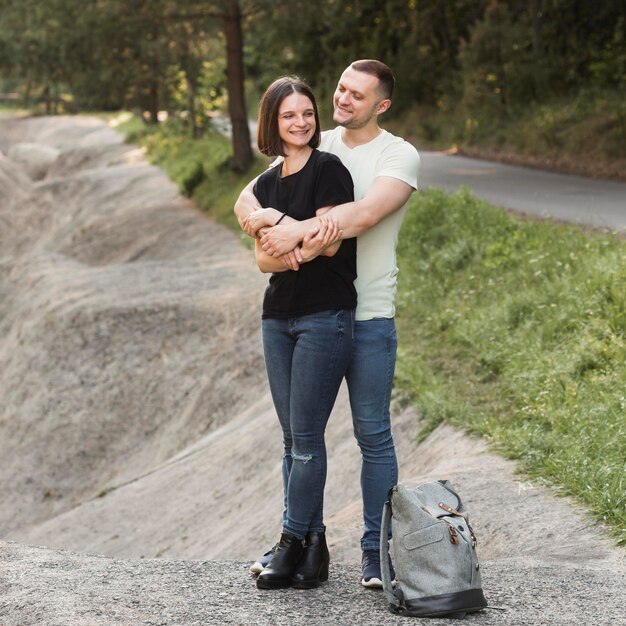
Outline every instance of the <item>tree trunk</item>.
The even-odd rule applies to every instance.
[[[252,162],[253,158],[244,92],[243,51],[243,42],[241,24],[241,14],[238,0],[229,0],[224,18],[224,30],[226,39],[227,57],[227,80],[229,111],[232,128],[232,135],[233,157],[230,164],[231,169],[238,171],[245,171]]]
[[[49,85],[46,85],[46,86],[43,93],[45,101],[46,111],[46,115],[50,115],[51,113],[51,107],[50,90]]]
[[[159,123],[158,114],[158,85],[154,81],[149,88],[149,103],[150,123],[155,125]]]
[[[530,7],[532,18],[532,31],[533,53],[536,61],[541,61],[543,54],[543,42],[541,29],[542,23],[542,8],[540,0],[530,0]]]
[[[191,129],[191,136],[193,139],[197,139],[201,137],[203,133],[203,128],[201,124],[199,124],[198,117],[198,113],[196,109],[196,85],[195,80],[191,80],[188,76],[187,81],[188,108],[188,112]]]

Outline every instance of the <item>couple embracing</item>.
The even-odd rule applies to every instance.
[[[397,238],[409,198],[417,188],[419,157],[412,145],[378,127],[378,116],[389,109],[395,81],[392,70],[379,60],[362,60],[353,62],[342,74],[333,97],[335,129],[321,133],[315,97],[308,85],[294,77],[280,77],[266,90],[260,105],[257,142],[261,153],[277,158],[274,165],[243,189],[234,209],[241,226],[255,241],[256,264],[271,275],[263,302],[262,323],[263,348],[271,394],[283,435],[283,463],[284,507],[280,540],[252,566],[259,589],[314,588],[328,578],[329,558],[323,518],[323,496],[326,477],[325,429],[342,380],[347,382],[355,437],[362,453],[361,482],[365,534],[361,537],[363,586],[382,587],[379,550],[382,510],[389,491],[397,482],[398,469],[390,422],[390,403],[397,345],[394,318]]]

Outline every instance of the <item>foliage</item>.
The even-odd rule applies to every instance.
[[[426,432],[445,420],[485,436],[498,449],[521,462],[522,468],[535,478],[561,486],[564,493],[575,495],[612,526],[621,543],[626,543],[626,490],[624,485],[626,450],[626,253],[625,242],[609,235],[585,234],[576,228],[535,221],[521,221],[474,198],[466,190],[448,197],[438,190],[420,194],[413,202],[401,234],[398,251],[401,270],[398,297],[398,316],[401,348],[397,376],[398,388],[424,411]]]
[[[247,74],[258,95],[278,74],[298,73],[317,89],[320,101],[328,102],[340,72],[353,58],[380,58],[394,68],[401,88],[397,90],[392,113],[420,104],[451,112],[460,104],[469,110],[481,109],[490,115],[516,114],[516,107],[529,102],[541,102],[586,88],[623,90],[626,86],[625,14],[619,3],[578,0],[397,0],[318,0],[240,0],[244,28]],[[0,76],[20,76],[24,92],[68,92],[74,106],[102,109],[131,106],[150,111],[156,98],[161,109],[191,110],[201,118],[225,89],[224,18],[233,2],[229,0],[210,0],[181,3],[170,0],[0,0]]]
[[[378,58],[392,66],[402,87],[394,96],[394,110],[400,111],[417,102],[434,103],[453,99],[461,91],[456,86],[455,72],[458,68],[458,52],[461,40],[468,35],[473,22],[482,15],[486,0],[434,0],[425,4],[412,0],[392,0],[382,3],[375,0],[362,0],[339,2],[328,0],[311,3],[305,0],[280,0],[275,3],[267,19],[251,21],[249,25],[250,40],[257,44],[249,47],[249,74],[260,91],[279,74],[297,73],[314,86],[322,103],[329,100],[341,71],[353,60],[360,58]],[[294,23],[298,23],[298,36],[285,38],[283,33],[291,31]]]

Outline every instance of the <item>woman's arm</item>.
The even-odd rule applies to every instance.
[[[260,239],[255,239],[255,256],[257,265],[262,273],[272,273],[288,271],[289,269],[283,261],[281,257],[273,257],[264,252],[260,244]]]
[[[304,263],[312,260],[318,256],[322,255],[327,256],[333,256],[339,248],[341,241],[342,232],[338,227],[337,222],[330,217],[321,215],[318,219],[319,225],[309,230],[304,237],[301,248],[299,248],[299,262]]]

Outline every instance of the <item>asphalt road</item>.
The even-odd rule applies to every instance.
[[[462,186],[467,186],[477,196],[497,206],[532,215],[618,231],[626,231],[626,183],[594,179],[545,171],[532,168],[509,165],[437,152],[420,151],[421,161],[420,187],[424,189],[430,186],[441,188],[448,192],[456,191]]]

